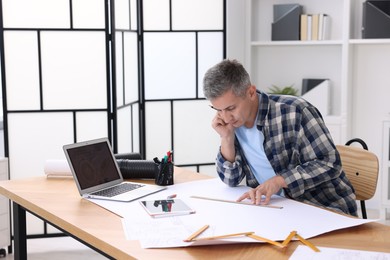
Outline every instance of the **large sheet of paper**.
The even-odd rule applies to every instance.
[[[279,196],[274,196],[269,204],[284,207],[280,209],[230,203],[193,198],[190,196],[199,196],[234,201],[250,188],[245,186],[229,187],[217,179],[208,179],[169,186],[167,190],[156,193],[147,197],[148,200],[159,199],[164,199],[168,196],[174,194],[196,210],[195,214],[156,219],[150,217],[137,201],[125,203],[91,199],[89,200],[115,213],[123,218],[123,225],[127,238],[131,240],[140,240],[142,247],[147,248],[174,247],[192,246],[210,244],[253,242],[259,242],[247,237],[239,237],[216,240],[206,240],[194,242],[184,242],[183,240],[188,237],[194,232],[206,224],[211,226],[199,237],[214,236],[245,232],[255,232],[256,235],[276,241],[282,241],[295,229],[303,238],[310,238],[331,231],[363,224],[376,220],[365,220],[346,216]]]
[[[390,260],[390,253],[375,252],[369,251],[356,250],[342,249],[333,248],[319,247],[320,252],[314,252],[313,250],[306,246],[299,245],[292,255],[289,259],[292,260],[299,260],[303,259],[308,260],[327,260],[331,259],[344,260]]]

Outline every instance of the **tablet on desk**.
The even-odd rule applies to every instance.
[[[179,199],[163,199],[161,200],[140,201],[140,203],[150,216],[155,217],[159,217],[172,216],[192,214],[196,212],[183,201]]]

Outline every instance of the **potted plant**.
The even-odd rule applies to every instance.
[[[293,85],[292,85],[281,87],[274,85],[273,84],[271,88],[269,88],[269,94],[287,95],[297,96],[298,94],[298,90],[293,87]]]

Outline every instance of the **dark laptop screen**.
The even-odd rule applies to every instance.
[[[115,180],[120,179],[116,166],[107,143],[102,141],[101,143],[97,143],[73,148],[69,149],[68,152],[75,174],[77,177],[81,189],[86,189],[91,187],[109,182]]]

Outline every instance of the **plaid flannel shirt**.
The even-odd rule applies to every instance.
[[[319,111],[303,99],[289,96],[269,95],[258,92],[259,98],[259,114],[256,122],[258,130],[263,132],[264,138],[264,151],[276,174],[283,177],[287,185],[284,191],[285,195],[295,200],[357,216],[357,207],[353,188],[342,169],[340,157]],[[259,185],[250,169],[239,143],[236,137],[235,146],[236,154],[234,163],[226,161],[219,151],[216,161],[217,171],[222,181],[231,186],[238,186],[245,176],[247,185],[253,188]]]

